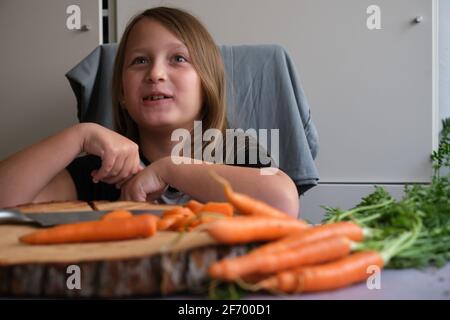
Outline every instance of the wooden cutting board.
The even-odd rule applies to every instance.
[[[173,205],[164,205],[150,204],[146,202],[122,201],[108,202],[110,201],[94,201],[89,203],[94,210],[113,210],[120,209],[135,210],[158,209],[166,210],[176,207]]]
[[[63,202],[49,202],[34,204],[26,204],[10,208],[10,209],[15,210],[26,213],[33,212],[39,213],[40,212],[63,212],[68,211],[66,212],[81,211],[89,211],[94,210],[88,202],[80,201],[65,201]]]
[[[229,255],[240,255],[247,251],[247,246],[221,246],[205,232],[193,232],[182,234],[174,232],[159,232],[151,238],[122,241],[79,244],[49,245],[32,246],[20,243],[19,237],[37,229],[30,226],[8,225],[0,225],[0,296],[83,297],[115,297],[166,294],[185,291],[204,292],[208,284],[207,268],[211,263]],[[93,208],[102,210],[123,209],[168,209],[174,206],[155,205],[146,203],[120,202],[101,202],[87,203],[79,201],[24,205],[14,208],[22,212],[89,211]],[[80,290],[67,284],[75,284],[73,266],[79,267]]]

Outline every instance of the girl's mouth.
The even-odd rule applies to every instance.
[[[173,97],[162,95],[151,95],[143,97],[143,101],[156,101],[161,100],[170,99]]]
[[[151,96],[147,96],[143,97],[142,101],[143,105],[148,107],[163,106],[167,106],[173,102],[173,97],[169,96],[161,95],[149,95]]]

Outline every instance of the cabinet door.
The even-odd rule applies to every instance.
[[[320,149],[317,161],[322,183],[389,183],[428,182],[432,173],[429,156],[437,139],[436,116],[439,112],[434,104],[433,95],[433,32],[433,8],[437,1],[423,0],[281,0],[277,1],[269,0],[208,0],[133,1],[117,0],[118,35],[122,33],[127,20],[138,11],[151,6],[168,5],[187,9],[203,21],[219,44],[248,44],[271,43],[280,44],[287,48],[295,62],[311,107],[313,119],[319,132]],[[366,9],[375,4],[380,9],[381,29],[369,30],[366,23],[373,13]],[[424,17],[420,24],[412,21],[418,16]]]
[[[1,0],[0,5],[0,37],[1,43],[0,58],[0,95],[1,99],[0,116],[0,159],[43,138],[77,122],[76,113],[76,99],[64,75],[100,43],[100,22],[101,1],[83,0],[76,1],[46,0],[35,1],[21,0]],[[71,14],[66,13],[67,8],[76,3],[81,9],[81,25],[87,24],[91,27],[89,31],[69,30],[65,24]]]
[[[433,90],[436,85],[433,81],[437,61],[433,61],[433,26],[436,21],[433,12],[434,1],[424,0],[355,0],[333,1],[320,0],[314,5],[309,0],[308,14],[301,15],[301,43],[296,49],[299,66],[303,76],[320,137],[320,151],[317,161],[322,183],[401,183],[430,181],[432,170],[429,156],[437,140],[436,117],[438,113]],[[374,13],[367,8],[375,4],[380,10],[381,29],[370,30],[367,26],[367,21]],[[415,23],[414,18],[423,17],[421,23]]]

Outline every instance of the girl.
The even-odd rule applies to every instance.
[[[192,164],[182,163],[170,155],[177,141],[171,141],[172,131],[180,128],[193,131],[194,121],[202,121],[203,129],[215,128],[224,133],[226,126],[226,114],[224,66],[219,51],[210,35],[197,19],[183,11],[171,8],[160,7],[149,9],[134,17],[127,27],[119,44],[115,63],[113,81],[113,106],[116,132],[93,123],[79,123],[0,162],[0,208],[31,202],[74,200],[122,200],[171,202],[171,197],[178,203],[194,198],[203,202],[225,200],[222,187],[210,177],[208,169],[213,170],[228,180],[236,191],[255,197],[296,217],[299,210],[298,194],[294,183],[287,175],[279,170],[276,175],[261,175],[259,169],[249,165],[237,166],[210,163],[203,161]],[[88,155],[78,157],[82,152]]]

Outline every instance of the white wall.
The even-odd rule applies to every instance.
[[[0,0],[0,7],[0,110],[0,160],[13,153],[63,129],[78,122],[76,115],[76,100],[65,74],[99,44],[99,1],[85,0],[74,1],[68,0],[41,0],[37,1],[19,0]],[[66,29],[66,7],[77,3],[81,9],[81,23],[91,25],[91,30],[87,32]]]

